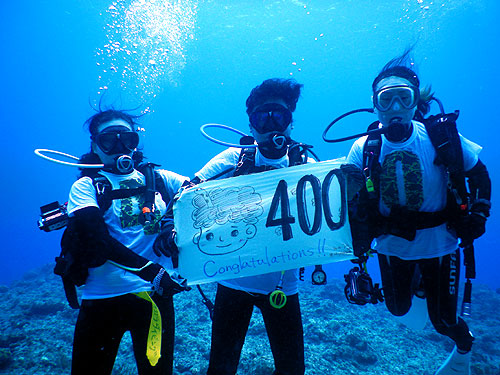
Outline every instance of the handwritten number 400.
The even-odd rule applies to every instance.
[[[298,181],[296,189],[297,197],[297,212],[300,229],[306,234],[311,236],[319,232],[321,228],[323,214],[328,227],[333,231],[339,229],[344,225],[346,214],[345,190],[344,176],[340,170],[336,169],[330,171],[325,177],[322,184],[316,176],[312,175],[305,175]],[[280,226],[284,242],[294,237],[293,236],[291,224],[295,223],[295,217],[290,214],[290,204],[288,194],[288,186],[285,180],[280,180],[278,184],[272,200],[266,223],[266,227]],[[338,223],[333,220],[330,204],[329,195],[332,180],[334,176],[337,178],[341,191],[341,198],[340,217]],[[314,212],[312,224],[311,225],[307,211],[307,207],[305,199],[305,190],[306,184],[310,184],[312,190],[314,203]],[[280,207],[280,217],[276,217]]]

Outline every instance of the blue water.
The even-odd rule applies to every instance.
[[[398,0],[274,1],[166,1],[52,0],[29,0],[22,2],[4,2],[0,7],[0,32],[2,87],[0,100],[4,162],[2,192],[0,284],[8,284],[33,268],[52,261],[58,253],[61,232],[43,233],[36,226],[40,206],[54,200],[65,201],[77,170],[47,162],[33,155],[34,148],[49,148],[80,155],[88,150],[89,140],[81,125],[94,112],[89,104],[96,105],[105,92],[102,102],[124,108],[151,109],[141,121],[146,130],[144,142],[146,154],[165,168],[190,176],[223,147],[205,141],[199,131],[200,125],[209,122],[224,123],[246,131],[248,127],[244,104],[250,90],[265,79],[273,77],[293,77],[305,86],[295,116],[294,138],[313,145],[323,160],[346,155],[352,143],[329,145],[321,140],[322,131],[333,118],[350,109],[370,106],[370,83],[388,59],[401,53],[406,46],[415,43],[415,63],[423,84],[431,84],[447,110],[461,109],[459,129],[465,136],[485,147],[480,156],[489,169],[493,185],[493,208],[486,235],[476,242],[478,281],[499,288],[496,236],[500,228],[495,193],[499,183],[498,162],[500,154],[498,108],[500,77],[498,70],[500,33],[497,17],[500,13],[500,3],[492,0]],[[362,131],[373,118],[361,115],[344,122],[336,130],[339,136]],[[343,264],[328,267],[332,276],[340,276],[350,265]]]

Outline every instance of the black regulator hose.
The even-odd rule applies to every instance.
[[[386,127],[370,130],[369,131],[353,135],[341,138],[333,139],[329,139],[326,137],[327,133],[331,128],[335,124],[339,121],[348,116],[357,113],[365,112],[370,113],[374,113],[374,110],[371,108],[362,108],[349,111],[336,118],[327,126],[322,135],[323,140],[328,143],[334,143],[341,142],[361,137],[367,135],[383,134],[387,132],[388,128]],[[445,114],[443,103],[437,97],[432,96],[428,102],[434,101],[438,104],[441,114]]]
[[[433,96],[431,99],[431,101],[435,101],[438,105],[440,109],[441,114],[445,115],[445,112],[443,104],[441,100]]]
[[[382,128],[369,131],[341,138],[333,139],[329,139],[325,136],[332,126],[342,119],[350,115],[357,113],[363,112],[374,113],[374,110],[371,108],[361,108],[363,109],[358,109],[347,112],[340,116],[335,119],[327,126],[322,135],[323,140],[328,143],[335,143],[353,139],[358,138],[365,135],[370,134],[384,133],[387,129]]]

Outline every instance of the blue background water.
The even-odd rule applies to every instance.
[[[370,106],[370,87],[372,79],[389,59],[401,53],[407,45],[417,42],[414,55],[422,84],[431,84],[447,110],[461,109],[459,129],[467,137],[484,146],[481,158],[488,166],[493,184],[493,214],[488,223],[488,233],[476,242],[478,280],[495,288],[500,287],[496,235],[500,228],[496,207],[496,187],[499,183],[498,105],[500,82],[498,70],[500,34],[497,18],[500,13],[500,3],[493,0],[410,0],[347,0],[303,2],[296,0],[274,1],[177,1],[168,3],[158,0],[112,2],[107,0],[29,0],[21,3],[5,2],[0,6],[0,33],[2,85],[0,100],[4,162],[1,190],[2,198],[0,284],[8,284],[30,269],[52,261],[59,251],[60,231],[47,234],[37,229],[39,206],[55,200],[65,201],[77,169],[54,164],[35,157],[34,148],[49,148],[79,155],[88,150],[89,140],[81,125],[93,112],[89,102],[95,106],[105,90],[103,103],[125,108],[150,107],[152,112],[140,121],[146,129],[144,142],[147,156],[165,168],[190,176],[223,147],[204,140],[199,131],[200,124],[211,122],[225,123],[245,131],[249,128],[244,104],[250,90],[265,79],[272,77],[293,77],[305,86],[295,114],[294,138],[313,145],[322,159],[341,157],[348,152],[351,142],[329,146],[321,140],[322,131],[333,118],[350,109]],[[344,121],[335,131],[339,136],[363,131],[372,118],[367,114]],[[331,276],[339,276],[349,268],[348,263],[328,267]]]

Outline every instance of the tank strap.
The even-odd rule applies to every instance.
[[[456,124],[456,121],[459,115],[459,110],[452,113],[429,116],[424,122],[425,128],[436,151],[436,158],[434,162],[437,165],[441,165],[445,166],[449,174],[451,186],[454,191],[458,205],[465,206],[468,204],[468,199],[469,195],[466,187],[463,160],[463,153],[460,138]]]
[[[255,166],[256,148],[243,148],[240,154],[238,162],[235,170],[233,176],[245,175],[250,174],[257,173],[269,170],[276,169],[271,166]],[[288,151],[289,165],[292,166],[296,165],[305,164],[307,161],[303,154],[310,146],[307,147],[297,142],[292,142],[288,147]]]

